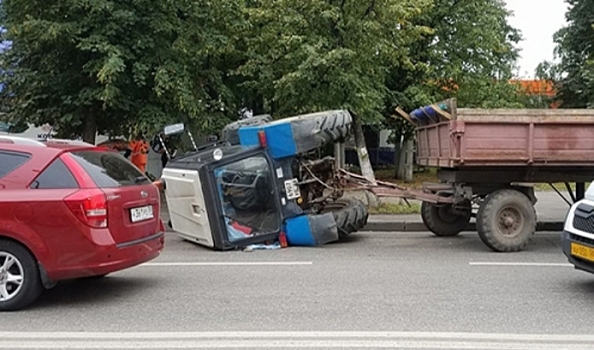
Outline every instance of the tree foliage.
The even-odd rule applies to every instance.
[[[410,109],[450,97],[457,97],[461,107],[493,107],[517,105],[517,89],[508,83],[517,53],[518,32],[507,24],[507,13],[501,0],[223,0],[219,1],[199,0],[2,0],[4,38],[12,41],[12,49],[2,56],[0,64],[7,87],[3,92],[3,102],[13,120],[53,124],[65,135],[83,133],[88,141],[96,131],[125,135],[131,128],[153,130],[167,122],[184,121],[205,132],[217,130],[243,106],[257,113],[271,113],[276,117],[336,108],[349,108],[366,123],[378,123],[392,115],[396,104]],[[403,124],[391,124],[392,129],[406,130]]]
[[[517,29],[510,26],[507,19],[510,14],[501,0],[434,0],[433,7],[424,11],[416,20],[432,29],[430,34],[413,43],[410,50],[410,59],[415,65],[404,67],[392,67],[387,86],[391,93],[384,112],[387,126],[395,131],[395,139],[412,137],[412,128],[402,120],[395,120],[387,117],[394,113],[394,106],[399,105],[408,110],[456,96],[459,107],[476,108],[490,108],[523,107],[523,99],[516,85],[509,83],[515,63],[519,54],[517,46],[521,36]]]
[[[389,67],[411,65],[409,46],[429,29],[411,22],[422,12],[422,8],[430,4],[427,0],[421,1],[403,0],[349,0],[339,1],[317,0],[298,1],[286,0],[263,0],[252,2],[246,11],[253,30],[247,42],[247,62],[239,68],[238,72],[247,78],[244,86],[251,91],[271,110],[280,115],[287,115],[314,110],[333,108],[347,108],[355,111],[367,121],[379,120],[386,95],[385,80]]]
[[[4,101],[9,103],[12,119],[23,119],[37,124],[52,123],[63,135],[82,134],[87,141],[94,141],[95,131],[126,135],[130,127],[153,129],[165,122],[178,120],[195,121],[205,129],[229,112],[225,107],[233,96],[226,84],[225,66],[234,53],[234,36],[243,30],[240,3],[229,1],[222,5],[209,1],[182,0],[174,1],[132,0],[127,1],[107,0],[3,0],[5,39],[12,41],[12,48],[2,56],[2,66],[7,87]]]
[[[541,71],[557,82],[558,98],[562,103],[561,107],[570,108],[594,107],[594,0],[566,0],[569,7],[566,15],[567,25],[555,34],[555,41],[557,45],[555,52],[560,61],[558,65],[552,66],[548,63],[541,67]]]
[[[433,35],[424,39],[420,51],[427,50],[419,57],[427,65],[427,74],[423,82],[426,91],[430,92],[433,98],[441,99],[449,97],[457,97],[459,106],[489,108],[506,107],[513,103],[517,92],[516,87],[507,83],[513,76],[512,71],[519,54],[516,46],[521,38],[520,33],[508,24],[507,18],[510,14],[505,8],[504,2],[500,0],[478,0],[472,1],[450,0],[437,0],[433,11],[426,12],[424,20],[435,30]]]

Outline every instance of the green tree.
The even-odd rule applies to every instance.
[[[422,22],[434,29],[434,34],[425,38],[419,51],[419,60],[427,66],[425,77],[420,81],[423,93],[418,95],[418,87],[413,87],[410,99],[415,102],[428,97],[439,100],[456,96],[459,106],[480,108],[518,107],[518,87],[509,83],[519,54],[517,45],[521,38],[519,31],[509,25],[508,20],[510,13],[505,7],[505,3],[500,0],[477,0],[473,1],[453,0],[436,0],[433,10],[426,12]]]
[[[361,126],[362,122],[372,123],[380,121],[387,94],[385,80],[390,67],[412,65],[409,52],[410,44],[427,32],[427,28],[411,22],[422,13],[422,8],[430,5],[430,1],[395,0],[306,0],[302,1],[282,0],[262,0],[249,2],[247,13],[253,30],[247,43],[247,61],[237,72],[247,79],[243,86],[261,99],[263,105],[277,116],[285,116],[328,109],[343,108],[351,111],[354,118],[355,138],[363,173],[368,179],[375,181],[366,150]]]
[[[562,102],[561,107],[568,108],[577,108],[594,107],[594,0],[566,0],[569,6],[568,12],[566,14],[567,26],[558,31],[555,35],[555,41],[557,45],[555,52],[561,62],[553,70],[552,76],[556,78],[558,94],[557,98]]]
[[[54,0],[3,0],[1,4],[4,15],[2,25],[7,29],[2,38],[12,41],[12,48],[1,57],[0,68],[4,73],[3,79],[7,84],[3,99],[11,120],[25,120],[36,124],[51,123],[62,136],[82,135],[84,140],[94,143],[95,133],[127,134],[130,128],[152,130],[170,121],[184,121],[204,129],[214,128],[232,113],[235,102],[224,71],[235,58],[234,37],[244,29],[241,1],[214,2],[203,0],[166,1],[162,0]]]

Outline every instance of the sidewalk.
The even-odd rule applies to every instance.
[[[563,229],[563,225],[569,206],[555,191],[535,192],[538,201],[535,207],[538,220],[537,231],[559,231]],[[413,215],[370,215],[369,219],[364,231],[395,232],[411,232],[426,231],[426,228],[422,222],[420,215],[415,214]],[[166,224],[170,219],[164,199],[162,202],[161,217]],[[364,194],[360,193],[345,195],[345,197],[364,199]],[[397,203],[401,200],[397,198],[383,198],[382,202],[393,202]],[[474,218],[470,224],[466,231],[475,231]],[[569,195],[564,196],[569,199]],[[408,201],[412,203],[416,201]]]
[[[563,223],[570,206],[554,191],[540,191],[535,193],[538,201],[535,206],[538,220],[537,231],[559,231],[563,229]],[[414,215],[371,215],[365,228],[368,231],[394,231],[403,232],[426,231],[420,215]],[[466,231],[476,231],[474,219],[472,219],[470,224]],[[400,200],[393,198],[387,199],[381,201],[392,201],[397,202]],[[570,197],[567,194],[563,193],[567,199],[571,201]]]

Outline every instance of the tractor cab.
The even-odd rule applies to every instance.
[[[209,247],[225,249],[230,249],[237,246],[245,246],[255,242],[274,241],[281,230],[282,223],[278,190],[275,184],[272,161],[266,152],[258,147],[237,146],[210,147],[200,151],[185,155],[171,161],[163,171],[162,180],[166,187],[166,197],[171,218],[172,228],[184,238]]]

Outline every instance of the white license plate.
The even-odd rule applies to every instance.
[[[299,188],[297,179],[293,179],[289,180],[286,180],[284,183],[287,199],[291,200],[294,199],[301,197],[300,189]]]
[[[151,206],[143,206],[145,207],[133,208],[131,210],[131,221],[133,222],[137,222],[152,219],[154,216],[153,211],[153,207]]]

